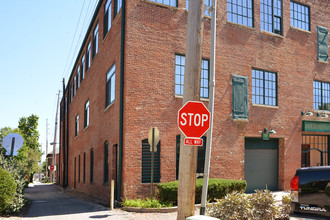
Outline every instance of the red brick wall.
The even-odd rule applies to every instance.
[[[300,166],[302,123],[301,110],[313,110],[313,80],[329,81],[329,64],[317,63],[316,25],[326,26],[330,23],[329,10],[324,1],[299,1],[311,6],[311,32],[306,32],[290,27],[290,1],[283,1],[283,37],[260,31],[260,6],[258,1],[254,1],[254,29],[227,22],[226,0],[218,0],[215,104],[214,123],[210,177],[244,179],[245,137],[261,137],[260,131],[271,126],[277,133],[270,136],[279,139],[279,189],[288,189],[290,180],[296,169]],[[163,6],[143,0],[131,0],[126,2],[125,70],[124,87],[124,125],[122,197],[144,197],[148,195],[150,184],[141,184],[142,140],[148,138],[148,132],[151,127],[158,127],[160,133],[161,149],[161,182],[173,181],[176,177],[176,135],[180,134],[177,124],[177,111],[182,105],[182,98],[175,96],[175,54],[185,54],[187,12],[185,8],[185,0],[178,0],[179,8]],[[69,187],[73,187],[74,158],[81,154],[81,182],[77,184],[76,189],[109,199],[109,185],[103,185],[103,160],[104,142],[109,141],[109,181],[114,175],[114,167],[113,146],[119,142],[119,96],[120,64],[120,25],[121,13],[116,17],[108,34],[103,40],[103,20],[104,6],[102,6],[96,19],[99,23],[99,51],[92,63],[75,97],[69,107]],[[252,104],[252,86],[251,74],[252,68],[256,68],[276,72],[278,79],[278,107],[269,107]],[[249,121],[232,120],[232,74],[247,76],[249,80]],[[114,62],[116,66],[116,95],[114,104],[105,110],[105,92],[106,74]],[[210,59],[210,19],[205,17],[203,48],[203,58]],[[90,125],[85,131],[83,127],[84,105],[88,99],[90,103]],[[94,148],[94,184],[89,184],[90,148]],[[86,184],[82,183],[83,152],[86,152]],[[79,113],[79,136],[74,138],[75,117]]]

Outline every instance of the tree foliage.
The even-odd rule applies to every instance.
[[[19,119],[19,123],[18,127],[22,136],[24,139],[24,144],[28,147],[34,150],[39,151],[40,151],[39,148],[40,145],[38,141],[39,137],[39,131],[37,130],[38,126],[38,121],[39,117],[33,114],[31,116],[27,117],[22,117]]]
[[[26,177],[27,177],[31,183],[34,172],[35,174],[38,170],[38,163],[41,157],[41,151],[39,148],[40,145],[38,141],[39,137],[39,131],[37,130],[38,126],[38,121],[39,117],[33,114],[28,117],[21,117],[19,121],[18,130],[19,128],[20,133],[24,139],[24,143],[22,148],[18,152],[17,158],[21,164]]]
[[[16,187],[16,191],[14,195],[14,199],[13,199],[12,203],[3,210],[0,214],[9,213],[15,213],[19,211],[20,211],[24,204],[24,198],[23,191],[24,187],[26,184],[24,177],[24,173],[19,163],[15,157],[13,158],[5,157],[4,155],[0,154],[0,168],[1,168],[7,171],[12,174],[13,178],[15,179]]]

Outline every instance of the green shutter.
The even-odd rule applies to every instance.
[[[142,141],[142,183],[150,183],[151,181],[151,157],[150,146],[147,139],[146,139]],[[160,181],[160,141],[157,146],[157,152],[154,152],[154,175],[153,182],[155,183],[159,183]]]
[[[328,29],[324,27],[318,26],[317,27],[317,38],[318,56],[318,61],[328,62]]]
[[[240,76],[236,75],[232,75],[232,103],[233,119],[248,119],[248,77]]]

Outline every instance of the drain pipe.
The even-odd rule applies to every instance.
[[[121,22],[121,36],[120,67],[120,105],[119,126],[119,158],[118,177],[117,175],[118,180],[116,190],[117,191],[116,195],[116,199],[119,203],[120,201],[121,195],[122,175],[122,170],[123,150],[123,129],[124,99],[124,55],[125,35],[125,10],[126,0],[122,1],[121,17],[122,15]]]

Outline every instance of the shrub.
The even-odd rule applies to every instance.
[[[170,207],[173,205],[170,203],[162,203],[158,200],[154,199],[151,199],[147,198],[146,200],[136,199],[138,200],[133,200],[125,199],[125,201],[121,204],[125,207],[133,207],[150,208],[157,208]]]
[[[283,214],[287,207],[284,209],[280,209],[276,206],[276,202],[273,196],[269,190],[256,190],[256,193],[248,195],[246,194],[235,192],[229,194],[222,199],[218,200],[217,199],[217,203],[207,205],[207,211],[210,216],[225,220],[228,219],[239,219],[246,220],[244,219],[265,220],[263,219],[272,220],[277,216],[281,219],[286,219],[287,216]],[[284,198],[286,204],[288,204],[288,199]]]
[[[12,204],[13,204],[16,192],[16,184],[12,174],[5,170],[1,168],[0,169],[0,213],[2,213]]]
[[[16,190],[15,197],[13,203],[8,206],[3,212],[4,213],[15,213],[21,210],[21,209],[24,205],[24,199],[23,190],[27,183],[26,183],[23,172],[19,164],[15,159],[11,158],[5,158],[1,153],[0,156],[0,168],[1,168],[11,173],[16,183]]]
[[[256,193],[250,195],[250,202],[252,213],[252,219],[259,219],[261,220],[268,219],[270,220],[275,219],[278,209],[277,209],[275,200],[273,194],[268,190],[256,190]]]
[[[278,218],[284,220],[290,219],[289,215],[291,212],[291,199],[290,195],[284,195],[282,198],[282,204],[280,205],[279,212],[280,210]]]
[[[215,199],[219,199],[224,197],[225,195],[234,191],[244,192],[246,188],[246,181],[242,180],[219,179],[215,178],[210,178],[208,185],[208,195],[207,199],[210,201],[215,201]],[[158,190],[159,190],[158,194],[160,201],[165,202],[165,201],[173,203],[175,206],[177,203],[178,181],[171,181],[173,182],[162,183],[158,184]],[[195,203],[200,203],[201,199],[203,183],[203,179],[196,179],[196,186]]]
[[[225,196],[225,198],[218,200],[216,200],[217,202],[213,204],[208,204],[207,207],[208,207],[207,211],[210,216],[225,220],[230,219],[236,220],[237,219],[246,220],[251,219],[251,210],[249,202],[248,198],[247,200],[248,195],[241,193],[236,192],[232,192]]]

